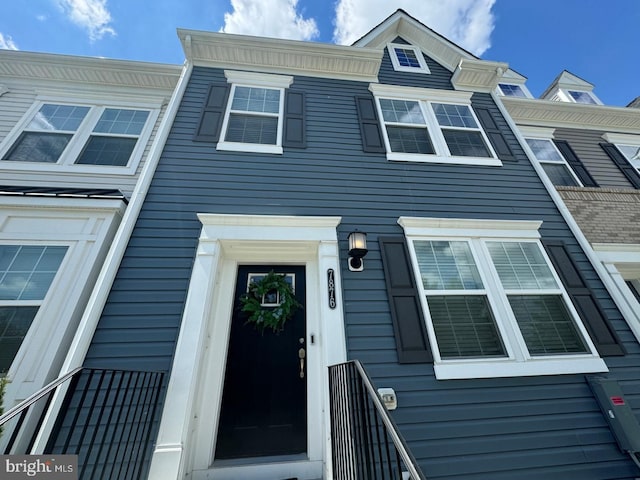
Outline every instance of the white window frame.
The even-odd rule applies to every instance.
[[[389,43],[387,47],[392,64],[395,71],[399,71],[416,73],[429,74],[431,73],[425,60],[421,50],[419,48],[412,45]],[[419,64],[419,67],[414,67],[401,65],[400,61],[397,56],[396,48],[413,51]]]
[[[622,134],[606,133],[602,136],[607,142],[615,144],[620,152],[627,160],[633,166],[640,172],[640,135]],[[624,146],[637,149],[637,154],[631,158],[619,147],[626,147]]]
[[[231,87],[220,132],[220,139],[216,146],[216,150],[262,153],[283,154],[282,141],[284,120],[284,112],[285,90],[293,83],[293,76],[277,75],[260,73],[225,70],[225,76]],[[230,116],[232,112],[232,105],[236,87],[261,88],[278,90],[280,93],[278,114],[263,114],[267,116],[277,117],[277,131],[275,144],[264,144],[233,142],[225,141]],[[254,115],[262,115],[258,112],[248,112]],[[240,113],[248,113],[244,111]]]
[[[539,228],[542,222],[530,221],[485,220],[400,217],[398,223],[403,227],[407,240],[419,291],[434,359],[434,369],[437,379],[461,379],[565,374],[604,372],[609,371],[600,357],[583,324],[540,242]],[[508,357],[490,358],[441,359],[439,353],[435,331],[430,319],[425,290],[422,285],[414,244],[414,240],[442,240],[465,241],[469,243],[484,285],[489,303]],[[541,356],[531,356],[528,352],[526,345],[508,301],[509,290],[503,287],[486,246],[491,241],[536,242],[552,273],[559,288],[546,290],[536,290],[536,293],[545,293],[561,295],[567,309],[590,353]],[[527,291],[517,291],[521,294]]]
[[[511,98],[531,98],[527,91],[525,90],[524,86],[519,84],[508,82],[499,82],[497,87],[500,95]],[[512,95],[505,93],[505,91],[502,87],[502,85],[507,85],[513,87],[517,87],[522,93],[522,95]]]
[[[550,182],[553,183],[544,169],[544,164],[557,165],[563,165],[577,184],[574,186],[582,187],[584,186],[579,177],[575,173],[565,158],[553,142],[553,134],[547,135],[543,133],[532,131],[527,132],[526,134],[524,130],[522,133],[526,140],[540,140],[548,142],[556,153],[557,153],[560,159],[556,161],[547,159],[542,159],[538,157],[532,147],[527,143],[528,148],[530,149],[534,157],[543,168],[544,173],[548,177]]]
[[[375,97],[377,111],[387,152],[387,159],[391,161],[402,161],[436,163],[444,163],[483,166],[502,166],[502,162],[497,156],[472,107],[471,102],[472,92],[452,91],[378,84],[370,84],[369,89]],[[436,154],[428,154],[392,152],[387,131],[380,104],[380,99],[415,101],[419,104],[431,142]],[[443,134],[442,129],[458,129],[455,127],[441,126],[438,122],[432,107],[433,103],[460,105],[468,107],[478,128],[460,128],[460,130],[479,131],[491,157],[480,157],[452,156]]]
[[[159,116],[161,105],[160,101],[153,103],[135,101],[131,98],[119,98],[116,94],[108,100],[95,97],[72,97],[45,94],[39,96],[22,118],[0,144],[0,159],[4,158],[44,104],[86,107],[90,109],[64,150],[56,163],[11,161],[7,160],[0,160],[0,170],[22,170],[27,169],[32,171],[131,175],[135,174]],[[105,109],[143,110],[149,112],[146,122],[140,134],[126,166],[118,166],[83,164],[75,164],[93,133],[93,129],[96,125]],[[115,136],[127,138],[133,138],[129,135],[106,134],[95,132],[99,136]]]
[[[599,98],[591,91],[585,90],[578,88],[568,88],[564,87],[562,88],[558,88],[554,96],[548,99],[555,101],[560,101],[582,105],[603,105]],[[592,104],[590,103],[579,102],[574,99],[570,92],[578,92],[588,94],[595,103]]]

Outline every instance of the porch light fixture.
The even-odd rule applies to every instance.
[[[348,256],[349,255],[348,263],[350,271],[363,271],[363,258],[368,252],[366,241],[366,233],[355,230],[349,234],[348,238],[349,246]]]

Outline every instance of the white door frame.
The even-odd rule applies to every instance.
[[[191,278],[149,478],[164,480],[184,478],[185,474],[192,474],[193,478],[225,478],[239,473],[228,468],[212,468],[218,417],[222,396],[222,388],[237,267],[240,263],[287,264],[305,265],[307,284],[306,315],[307,319],[308,371],[308,461],[285,464],[272,464],[268,474],[278,474],[278,469],[295,468],[294,463],[301,463],[295,473],[304,478],[305,472],[321,468],[323,478],[331,478],[330,443],[327,366],[347,360],[342,305],[339,298],[334,309],[329,307],[328,269],[333,269],[335,276],[335,292],[341,292],[337,231],[341,217],[197,214],[203,225]],[[266,468],[248,469],[242,471],[243,478],[258,477]]]

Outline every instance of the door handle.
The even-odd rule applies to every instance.
[[[304,348],[300,348],[298,352],[299,359],[300,365],[300,370],[299,374],[300,378],[304,378],[305,375],[304,370],[305,362],[306,352]]]

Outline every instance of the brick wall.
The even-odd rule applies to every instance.
[[[567,187],[556,187],[559,193],[588,240],[592,243],[605,243],[636,244],[640,243],[640,190],[626,189]]]

